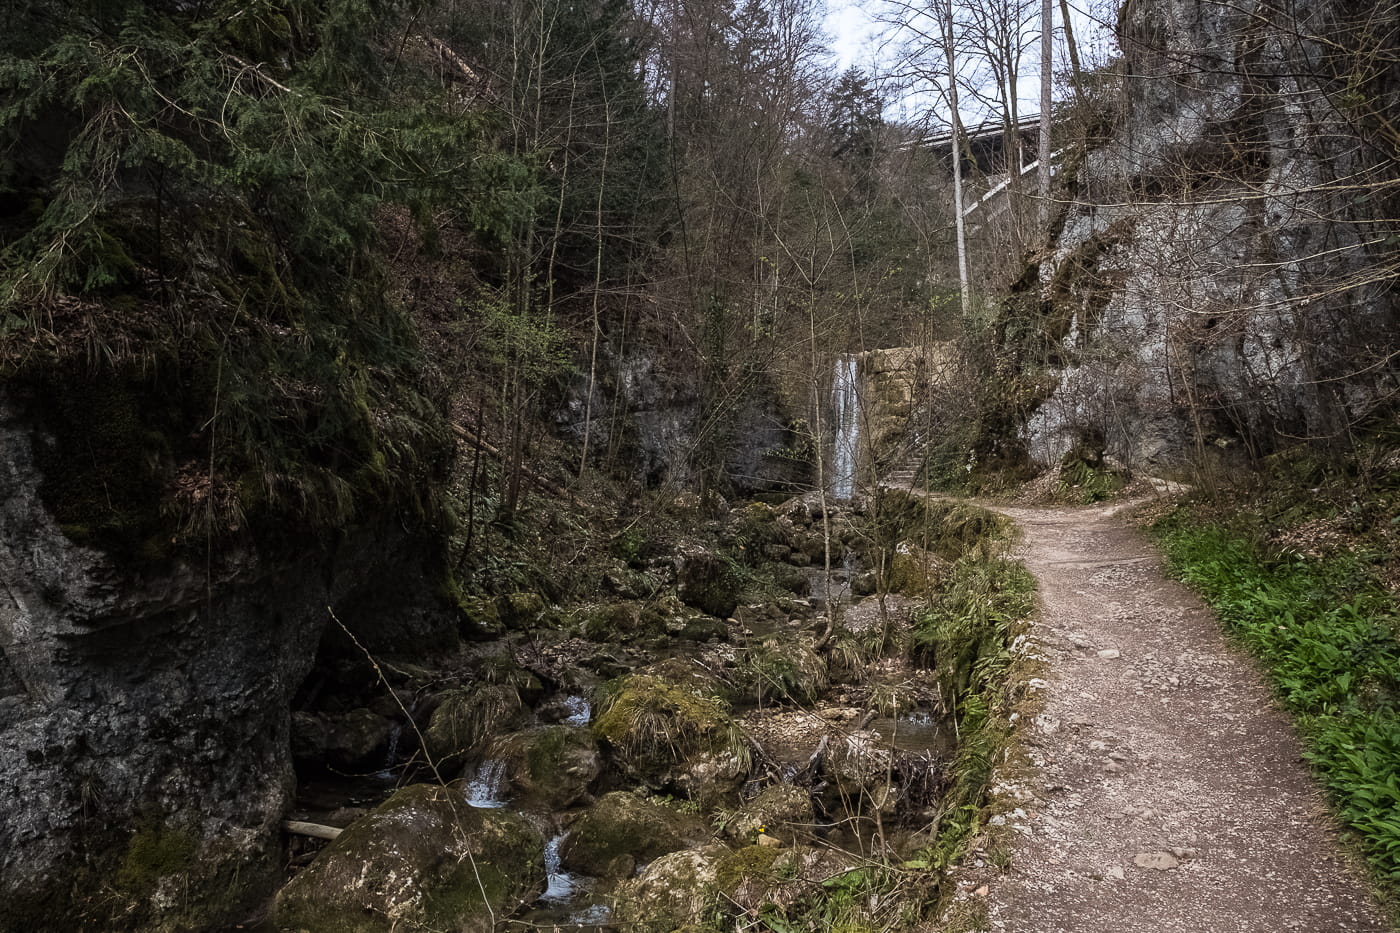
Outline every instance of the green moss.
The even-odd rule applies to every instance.
[[[182,830],[161,826],[153,826],[137,831],[130,839],[115,878],[118,888],[137,896],[152,893],[162,878],[185,873],[195,867],[195,858],[198,847],[195,838]]]
[[[733,893],[745,879],[770,873],[775,862],[782,853],[781,849],[767,846],[751,845],[736,851],[720,861],[717,867],[716,882],[719,889],[726,893]]]
[[[744,756],[747,750],[729,711],[728,704],[717,696],[702,695],[694,689],[648,675],[630,675],[611,685],[612,699],[606,710],[593,724],[594,733],[612,748],[620,767],[645,781],[658,781],[677,763],[699,753],[727,751]]]

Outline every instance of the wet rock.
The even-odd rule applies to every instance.
[[[703,838],[706,833],[703,823],[664,804],[631,792],[618,791],[605,795],[573,824],[561,847],[561,864],[567,869],[601,877],[630,875],[634,863],[650,861],[685,847],[689,840]]]
[[[587,794],[589,787],[601,772],[601,759],[595,738],[589,728],[564,725],[549,725],[506,736],[492,743],[492,757],[505,761],[512,798],[541,804],[551,809],[561,809],[575,803]]]
[[[814,819],[814,810],[810,793],[805,789],[787,784],[774,784],[766,788],[724,824],[725,836],[740,842],[756,841],[761,830],[764,835],[788,844],[795,843],[799,833],[809,833]]]
[[[699,918],[715,903],[718,865],[730,853],[727,848],[716,844],[695,849],[680,851],[659,858],[646,868],[640,877],[620,885],[615,895],[614,919],[625,929],[650,933],[667,933]]]
[[[395,933],[448,930],[458,933],[485,933],[493,929],[495,917],[506,915],[537,897],[545,885],[543,837],[523,817],[504,810],[480,810],[465,804],[459,788],[422,784],[402,789],[372,813],[350,826],[276,896],[274,912],[275,928],[286,933]]]

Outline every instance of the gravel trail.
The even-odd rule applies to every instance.
[[[1044,608],[1035,633],[1047,662],[1042,713],[1025,729],[1027,751],[1038,772],[1029,784],[1012,789],[1020,801],[1008,820],[1014,829],[1012,867],[987,886],[990,930],[1012,933],[1367,933],[1392,930],[1375,904],[1361,868],[1343,852],[1318,788],[1300,759],[1300,747],[1289,718],[1277,708],[1257,664],[1227,642],[1213,616],[1194,593],[1165,577],[1161,556],[1116,507],[1092,508],[1000,508],[1025,530],[1019,556],[1038,579]]]

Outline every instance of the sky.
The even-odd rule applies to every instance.
[[[839,70],[854,65],[868,71],[877,70],[880,46],[892,39],[892,26],[877,21],[871,12],[880,0],[829,0],[824,23]],[[1070,5],[1077,44],[1086,63],[1103,60],[1117,47],[1113,39],[1111,18],[1116,18],[1117,0],[1071,0]],[[1033,48],[1023,60],[1019,110],[1024,117],[1031,117],[1039,113],[1039,52]],[[933,96],[927,91],[904,94],[890,106],[887,116],[896,119],[917,119],[935,105]],[[963,101],[959,108],[963,121],[971,126],[989,119],[990,115],[973,101]],[[1064,54],[1060,48],[1057,53],[1057,67],[1068,67],[1058,61]],[[1057,2],[1055,14],[1058,23],[1060,15]]]

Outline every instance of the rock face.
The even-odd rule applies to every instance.
[[[373,812],[350,826],[276,896],[275,925],[285,933],[438,933],[487,933],[494,928],[496,916],[507,914],[537,897],[545,888],[544,841],[540,833],[518,814],[503,810],[480,810],[467,804],[458,788],[423,784],[403,788]]]
[[[372,594],[390,547],[379,534],[348,535],[335,547],[305,549],[301,556],[264,562],[252,551],[218,554],[208,563],[170,560],[138,574],[99,551],[72,544],[45,511],[32,442],[43,435],[13,405],[0,398],[0,576],[7,594],[0,601],[0,930],[8,932],[88,928],[165,930],[214,928],[270,893],[278,863],[279,827],[292,790],[288,713],[291,697],[310,667],[327,620],[326,606],[364,606],[385,629],[393,626]],[[352,626],[365,618],[346,608],[340,617]],[[91,892],[91,900],[72,897],[74,889]]]
[[[579,375],[569,389],[569,399],[557,419],[560,428],[580,441],[588,429],[591,449],[601,454],[614,447],[637,471],[639,480],[653,486],[665,481],[681,487],[692,484],[703,467],[716,467],[734,489],[742,493],[788,486],[806,481],[808,469],[786,453],[802,441],[786,424],[791,419],[775,391],[763,385],[749,386],[732,400],[722,415],[707,411],[699,389],[701,374],[692,370],[694,360],[682,358],[665,359],[659,352],[618,357],[605,345],[600,348],[597,379],[590,385],[588,359],[580,360]],[[669,332],[654,345],[665,346],[676,338]]]
[[[1371,412],[1397,382],[1397,309],[1384,240],[1397,232],[1394,197],[1370,190],[1393,177],[1400,141],[1379,129],[1381,115],[1395,108],[1400,72],[1392,55],[1372,55],[1365,6],[1340,0],[1304,0],[1284,11],[1190,0],[1130,0],[1118,24],[1126,74],[1103,97],[1123,102],[1104,143],[1089,153],[1069,186],[1069,208],[1051,257],[1039,267],[1038,313],[1051,338],[1048,357],[1058,373],[1058,386],[1029,421],[1026,440],[1036,460],[1051,466],[1083,435],[1101,436],[1111,454],[1128,463],[1174,465],[1208,451],[1265,454],[1283,437],[1329,437]]]

